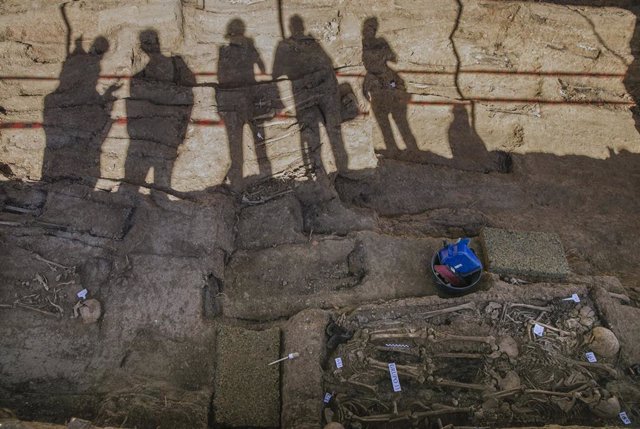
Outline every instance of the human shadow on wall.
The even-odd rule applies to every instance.
[[[493,171],[503,173],[507,173],[511,171],[512,165],[511,155],[502,151],[488,151],[486,145],[473,126],[466,105],[462,104],[455,104],[452,109],[453,117],[448,130],[448,139],[452,155],[452,159],[438,159],[437,163],[446,165],[463,170],[480,171],[487,173]]]
[[[255,74],[255,66],[262,74],[266,72],[265,65],[251,38],[245,36],[246,26],[241,19],[235,18],[229,22],[225,36],[228,40],[228,44],[220,47],[218,58],[218,84],[216,88],[216,99],[219,113],[224,123],[228,140],[231,164],[227,177],[232,187],[237,188],[243,185],[243,167],[245,163],[246,148],[250,151],[250,146],[244,143],[244,130],[246,124],[249,128],[257,160],[259,177],[267,177],[271,175],[271,165],[266,148],[265,122],[273,117],[276,111],[284,108],[279,98],[277,86],[272,82],[258,83]]]
[[[130,141],[125,160],[124,180],[135,185],[143,185],[167,191],[171,189],[171,177],[179,146],[184,142],[194,103],[193,87],[196,83],[194,74],[180,56],[166,56],[162,54],[158,33],[153,29],[146,29],[139,34],[140,49],[148,56],[148,61],[143,69],[132,77],[130,85],[130,97],[126,100],[127,128]]]
[[[379,27],[378,18],[369,16],[364,22],[362,29],[362,59],[366,72],[363,84],[363,93],[366,99],[370,102],[371,108],[380,128],[386,148],[385,152],[390,156],[396,155],[401,150],[395,139],[391,126],[390,116],[395,123],[406,146],[406,150],[414,152],[418,150],[416,139],[411,130],[407,116],[408,104],[412,96],[407,92],[404,81],[396,71],[389,67],[388,62],[397,62],[397,57],[386,39],[376,36]]]
[[[320,125],[324,125],[336,163],[337,173],[347,171],[348,160],[342,136],[341,123],[341,100],[340,91],[332,60],[317,40],[305,33],[304,20],[298,15],[293,15],[289,21],[290,37],[279,42],[275,54],[272,76],[276,79],[285,76],[290,79],[296,111],[296,116],[300,129],[300,145],[303,163],[309,170],[307,176],[312,171],[326,175],[320,155]]]
[[[109,48],[109,42],[102,36],[96,37],[88,52],[82,47],[82,37],[75,39],[74,49],[70,51],[72,29],[65,10],[65,4],[60,8],[66,28],[66,55],[60,74],[58,87],[44,98],[43,125],[46,140],[42,163],[41,174],[42,179],[49,180],[65,177],[80,179],[93,186],[100,176],[100,162],[101,146],[112,125],[111,110],[115,98],[113,94],[121,84],[113,84],[102,94],[96,90],[101,69],[100,62]]]

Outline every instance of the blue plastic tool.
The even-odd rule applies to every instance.
[[[466,276],[482,270],[482,263],[471,248],[468,245],[471,239],[467,238],[463,238],[452,244],[448,244],[438,252],[440,264],[445,265],[454,273],[460,276]]]

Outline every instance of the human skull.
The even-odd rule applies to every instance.
[[[587,342],[590,346],[592,351],[597,355],[605,357],[613,357],[618,353],[620,346],[618,339],[612,331],[603,327],[597,327],[592,330]]]
[[[83,323],[88,324],[97,322],[101,315],[101,305],[99,301],[95,299],[89,299],[84,301],[82,306],[80,307],[79,312],[82,319]]]

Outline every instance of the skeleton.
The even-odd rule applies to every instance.
[[[360,321],[370,327],[357,330],[353,339],[340,346],[339,353],[347,363],[341,373],[333,373],[342,382],[335,385],[335,391],[348,384],[358,392],[352,402],[350,398],[338,414],[355,427],[363,428],[370,424],[382,425],[397,422],[405,426],[423,424],[423,418],[432,424],[431,418],[456,413],[475,413],[478,421],[485,424],[514,419],[520,423],[550,421],[562,414],[572,416],[589,408],[596,416],[614,416],[620,404],[616,397],[600,387],[605,376],[607,380],[620,377],[614,366],[600,363],[594,364],[568,359],[580,350],[584,326],[578,319],[587,303],[574,307],[571,313],[553,305],[533,305],[522,303],[472,303],[412,314],[405,320],[396,317],[387,323]],[[491,335],[458,335],[472,332],[458,329],[470,323],[459,318],[453,319],[450,328],[438,329],[438,320],[424,323],[425,319],[478,308],[483,310],[477,316],[488,322]],[[388,362],[395,362],[399,376],[404,380],[402,396],[391,392]],[[536,323],[546,329],[543,336],[533,338],[531,326]],[[523,329],[532,341],[521,340]],[[439,401],[449,403],[449,407],[432,404]],[[452,399],[452,392],[458,396]]]

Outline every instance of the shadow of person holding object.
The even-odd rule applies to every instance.
[[[348,160],[342,137],[341,122],[341,102],[338,84],[332,60],[317,40],[310,35],[305,34],[304,21],[299,15],[293,15],[289,21],[290,37],[279,42],[276,50],[272,74],[274,79],[287,75],[291,82],[297,117],[300,128],[300,144],[304,166],[318,172],[325,173],[320,154],[320,124],[324,125],[335,160],[338,173],[347,171]]]
[[[66,55],[59,78],[59,86],[44,98],[43,125],[46,141],[41,170],[41,179],[50,180],[66,177],[82,180],[93,187],[101,175],[100,168],[101,146],[112,125],[111,110],[115,98],[113,94],[122,85],[114,83],[102,94],[96,89],[100,75],[102,58],[109,49],[109,42],[102,36],[96,37],[88,51],[83,48],[81,38],[76,38],[74,50],[70,51],[71,34],[72,30],[65,11],[65,5],[61,5],[61,13],[67,29],[66,42]]]
[[[130,142],[125,161],[125,181],[138,185],[143,185],[167,191],[171,189],[171,175],[178,151],[185,138],[194,102],[193,87],[196,83],[194,75],[180,56],[166,56],[162,54],[158,34],[154,29],[141,31],[139,38],[141,49],[150,58],[144,68],[132,77],[130,87],[130,95],[126,102],[127,126]]]
[[[407,116],[408,104],[411,98],[407,91],[403,80],[396,71],[389,67],[388,62],[397,62],[397,56],[389,44],[384,38],[376,36],[379,27],[378,18],[370,17],[365,20],[362,29],[362,61],[367,72],[364,79],[363,88],[364,97],[371,103],[371,108],[381,130],[386,148],[390,156],[396,155],[400,150],[393,134],[390,121],[391,116],[397,127],[408,151],[418,151],[416,140],[411,130]]]

